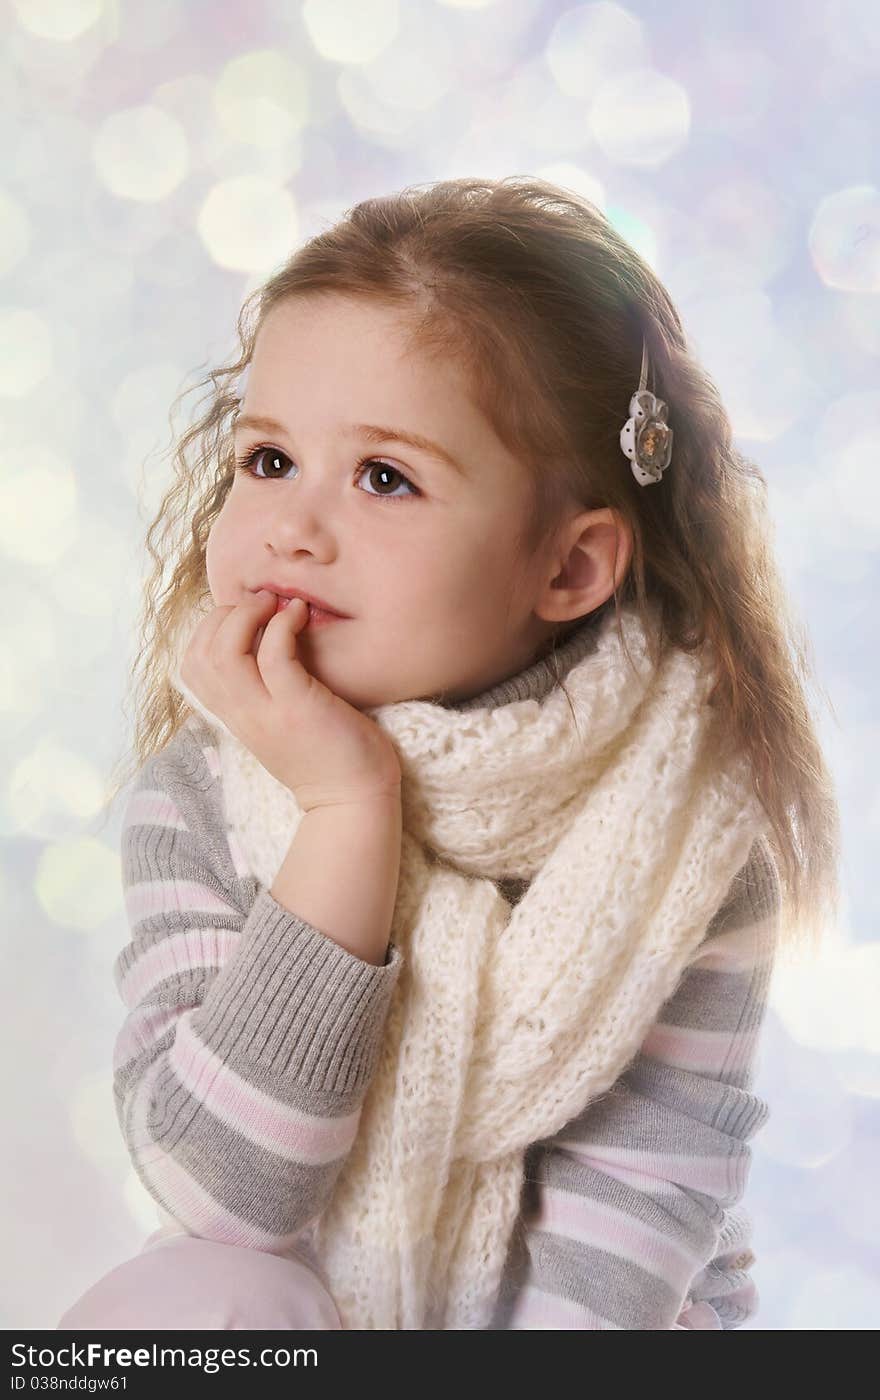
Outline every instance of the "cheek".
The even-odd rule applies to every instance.
[[[205,551],[206,571],[210,583],[215,578],[221,565],[222,555],[222,546],[221,537],[218,526],[219,522],[215,521],[208,538]]]
[[[486,623],[494,625],[494,619],[507,605],[509,582],[509,562],[481,543],[472,543],[470,549],[452,548],[442,557],[435,555],[429,569],[422,568],[418,606],[425,617],[433,617],[440,623],[466,623],[471,629]]]
[[[217,591],[215,586],[224,584],[224,576],[234,566],[236,534],[232,528],[233,522],[230,513],[225,505],[212,527],[207,541],[205,555],[207,577],[213,593]]]

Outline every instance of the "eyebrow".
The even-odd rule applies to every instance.
[[[463,465],[443,447],[425,436],[398,428],[359,423],[350,426],[349,436],[358,436],[375,444],[387,442],[400,442],[423,452],[444,463],[463,477],[467,474]],[[260,431],[287,435],[284,425],[271,417],[247,414],[237,414],[233,420],[233,431],[246,428],[252,428]]]

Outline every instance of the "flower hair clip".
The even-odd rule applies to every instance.
[[[625,456],[630,459],[632,472],[637,482],[643,486],[659,482],[663,472],[670,463],[673,433],[667,422],[668,408],[666,402],[647,390],[647,343],[643,338],[643,352],[639,387],[631,399],[629,406],[630,416],[620,433],[620,443]]]

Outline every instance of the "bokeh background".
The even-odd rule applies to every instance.
[[[3,154],[0,182],[0,633],[0,836],[4,1148],[0,1170],[3,1328],[54,1328],[60,1313],[99,1276],[135,1253],[156,1223],[153,1203],[131,1169],[113,1113],[111,1051],[124,1013],[110,971],[127,934],[120,882],[120,804],[101,817],[106,782],[129,737],[123,706],[145,555],[143,534],[168,478],[172,399],[235,348],[234,323],[243,297],[300,242],[364,196],[448,176],[537,174],[588,195],[658,272],[673,296],[695,348],[723,392],[740,446],[766,473],[783,566],[798,610],[809,623],[820,680],[819,722],[838,783],[845,827],[844,908],[820,962],[776,972],[756,1083],[772,1114],[755,1140],[747,1205],[754,1218],[760,1310],[750,1329],[873,1329],[880,1323],[880,953],[876,873],[880,812],[876,713],[880,391],[880,25],[874,0],[666,0],[663,5],[501,0],[10,0],[0,18]]]

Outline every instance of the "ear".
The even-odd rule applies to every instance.
[[[629,569],[633,550],[632,528],[620,513],[609,507],[579,513],[563,527],[553,554],[547,579],[534,606],[535,613],[546,621],[563,623],[595,611],[619,588]]]

